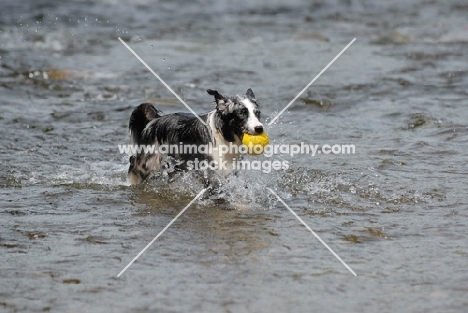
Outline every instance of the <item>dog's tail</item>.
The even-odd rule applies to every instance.
[[[133,144],[140,144],[142,132],[145,128],[148,123],[153,120],[160,117],[162,112],[156,109],[152,104],[148,103],[144,103],[136,107],[132,113],[130,119],[129,123],[129,127],[131,139]]]

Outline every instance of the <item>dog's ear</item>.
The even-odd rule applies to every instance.
[[[216,90],[208,89],[207,92],[208,94],[213,95],[217,104],[222,100],[225,101],[225,97],[222,95]]]
[[[209,90],[207,90],[208,94],[215,96],[214,97],[217,105],[216,109],[221,112],[225,113],[228,107],[227,104],[227,99],[216,90],[207,89]]]
[[[255,95],[251,88],[250,88],[246,91],[246,95],[248,98],[255,99]]]

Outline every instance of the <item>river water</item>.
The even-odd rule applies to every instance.
[[[0,15],[0,165],[0,311],[10,312],[464,312],[468,309],[467,185],[468,135],[468,5],[463,1],[264,1],[133,1],[131,6],[122,0],[61,2],[32,0],[3,3]],[[120,36],[198,113],[210,111],[214,103],[204,90],[211,88],[229,94],[243,93],[251,87],[261,103],[265,126],[355,37],[356,41],[276,122],[266,128],[272,144],[355,145],[355,154],[285,155],[246,157],[251,160],[288,161],[289,169],[277,171],[246,170],[226,184],[227,199],[224,203],[205,197],[196,202],[118,278],[117,274],[203,189],[203,185],[188,173],[168,179],[165,173],[139,186],[127,185],[128,155],[120,154],[117,145],[129,143],[127,122],[134,106],[149,101],[166,113],[188,111],[121,43]],[[354,277],[266,188],[274,190],[358,275]]]

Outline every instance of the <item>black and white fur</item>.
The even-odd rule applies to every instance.
[[[219,170],[220,174],[226,176],[233,172],[232,162],[234,159],[239,160],[240,155],[236,153],[229,153],[221,155],[217,147],[231,143],[240,146],[242,142],[243,133],[258,134],[263,132],[263,126],[259,119],[261,114],[258,103],[252,90],[248,89],[245,95],[223,96],[216,90],[207,89],[207,93],[215,97],[216,108],[209,113],[198,115],[206,124],[205,126],[197,117],[190,113],[179,113],[164,115],[151,104],[144,103],[135,108],[130,118],[129,127],[132,144],[137,145],[170,145],[189,144],[194,145],[212,144],[213,150],[211,154],[184,154],[168,155],[177,161],[177,168],[184,169],[187,161],[197,159],[210,161],[214,160],[218,162],[227,161],[227,170]],[[157,154],[149,154],[141,153],[130,157],[130,165],[128,173],[130,183],[135,184],[143,181],[154,171],[161,167],[164,156]]]

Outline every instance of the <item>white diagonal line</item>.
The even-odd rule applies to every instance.
[[[161,77],[157,74],[148,66],[146,62],[141,59],[134,51],[134,50],[129,47],[119,36],[118,38],[123,45],[143,64],[165,87],[183,104],[185,105],[190,112],[194,115],[206,126],[206,124],[186,103],[178,94],[174,92],[172,88],[163,81]]]
[[[182,210],[162,231],[138,254],[121,272],[116,276],[119,277],[137,260],[154,242],[183,214],[190,206],[194,202],[202,195],[202,193],[206,191],[206,188],[205,188]]]
[[[267,188],[272,194],[276,196],[281,203],[302,223],[325,247],[346,267],[354,276],[358,276],[357,275],[340,257],[322,240],[305,222],[287,205],[272,189],[268,188]]]
[[[288,103],[286,107],[275,116],[268,125],[270,125],[276,121],[297,99],[300,95],[312,85],[337,59],[351,46],[356,39],[355,37],[334,59],[308,84],[308,85],[301,90],[297,96]]]

